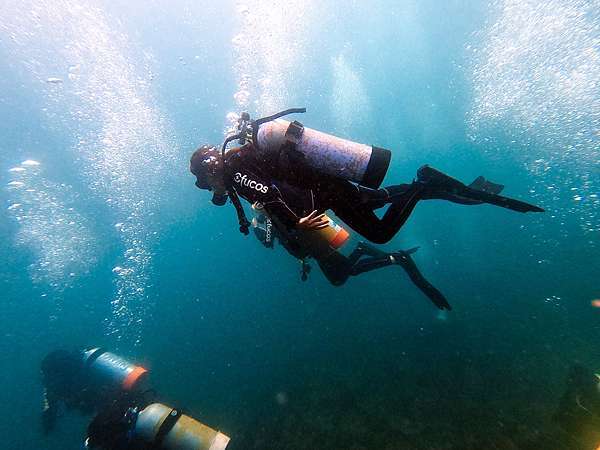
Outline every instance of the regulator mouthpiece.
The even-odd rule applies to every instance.
[[[220,194],[214,193],[212,199],[212,203],[217,206],[222,206],[226,204],[228,196],[227,193]]]

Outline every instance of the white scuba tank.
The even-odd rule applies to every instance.
[[[278,153],[284,144],[289,141],[295,143],[295,149],[302,154],[303,162],[317,171],[332,176],[342,178],[373,189],[379,188],[384,178],[390,164],[391,154],[389,150],[350,141],[309,128],[305,128],[298,122],[290,122],[280,119],[264,122],[259,126],[256,136],[256,141],[259,151],[271,155]]]

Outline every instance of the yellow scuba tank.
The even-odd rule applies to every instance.
[[[339,249],[346,244],[350,237],[350,233],[325,214],[325,218],[328,219],[329,223],[327,227],[320,230],[311,230],[302,232],[302,237],[312,256],[316,259],[327,256],[333,252]]]
[[[172,408],[160,403],[152,403],[139,412],[133,431],[136,437],[159,448],[166,450],[225,450],[230,440],[229,437]]]
[[[329,222],[328,227],[318,230],[309,230],[298,233],[298,243],[308,252],[307,256],[311,256],[317,259],[328,255],[344,246],[351,236],[345,229],[328,216],[324,216]],[[257,202],[251,206],[255,215],[270,218],[263,205]],[[270,243],[272,240],[272,232],[270,220],[265,228],[266,237]],[[258,218],[255,217],[252,222],[254,227],[258,227]]]

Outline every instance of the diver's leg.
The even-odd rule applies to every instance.
[[[317,262],[321,270],[330,283],[335,286],[340,286],[346,282],[350,275],[352,265],[347,257],[336,251],[324,258],[317,259]]]
[[[351,264],[355,264],[361,257],[365,256],[380,257],[387,256],[388,254],[363,241],[360,241],[355,248],[348,257],[348,259]]]
[[[435,169],[425,165],[418,170],[416,183],[420,183],[425,187],[421,195],[421,199],[444,199],[455,203],[468,204],[475,204],[486,203],[491,204],[519,212],[544,212],[542,208],[521,201],[498,195],[497,192],[501,192],[501,186],[493,183],[483,184],[484,190],[477,188],[482,186],[476,181],[469,186]]]
[[[394,197],[393,201],[381,219],[373,212],[372,206],[367,203],[361,201],[360,197],[356,195],[349,197],[338,197],[336,202],[332,202],[331,208],[340,219],[356,231],[369,240],[375,243],[382,244],[390,241],[406,221],[414,209],[420,198],[419,195],[424,188],[421,184],[414,183],[404,192]]]
[[[394,264],[398,264],[397,258],[393,254],[387,253],[365,242],[359,242],[356,247],[348,258],[349,261],[353,264],[351,272],[351,275],[359,275],[359,274]],[[415,252],[418,248],[418,247],[403,251],[403,252],[409,255]],[[367,258],[360,260],[363,256],[369,256]]]
[[[372,209],[372,210],[379,209],[390,203],[393,203],[399,199],[411,189],[412,184],[401,184],[384,187],[386,188],[372,189],[361,186],[356,187],[359,193],[360,203]]]
[[[346,278],[351,275],[356,275],[390,265],[394,263],[394,258],[390,258],[389,254],[382,251],[365,242],[359,242],[352,252],[346,259],[346,264],[337,264],[337,266],[343,266],[347,274]],[[370,256],[370,258],[359,260],[364,256]]]
[[[416,286],[440,309],[446,309],[451,310],[451,307],[442,293],[427,281],[419,271],[411,256],[419,247],[409,249],[392,253],[386,253],[364,242],[360,242],[351,254],[348,260],[353,264],[350,270],[350,275],[355,276],[374,270],[391,265],[400,265],[406,272]],[[369,256],[368,258],[360,259],[364,256]]]
[[[396,263],[395,258],[391,255],[387,255],[382,257],[371,257],[365,258],[356,262],[352,267],[350,274],[352,276],[356,276],[374,270],[392,265]]]
[[[350,257],[356,254],[360,254],[353,266],[351,270],[351,275],[354,276],[391,265],[400,265],[406,272],[413,283],[440,309],[446,309],[451,310],[451,307],[442,293],[424,278],[418,269],[411,256],[411,254],[417,251],[418,247],[404,251],[400,251],[388,254],[365,243],[363,248],[360,243]],[[360,256],[368,255],[372,257],[359,260]]]
[[[444,309],[451,310],[452,308],[442,293],[423,277],[410,255],[416,251],[416,248],[406,251],[400,251],[392,253],[393,257],[396,259],[396,263],[404,269],[411,280],[439,309]]]
[[[380,244],[388,242],[398,231],[408,218],[419,199],[418,195],[424,188],[423,184],[415,183],[408,185],[389,186],[389,188],[375,190],[360,187],[345,180],[335,179],[330,179],[315,191],[318,210],[332,210],[343,222],[370,241]],[[381,219],[372,211],[388,203],[392,203]]]

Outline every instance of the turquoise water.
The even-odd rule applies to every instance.
[[[148,366],[162,398],[232,437],[230,449],[497,449],[580,448],[551,421],[563,390],[568,369],[573,361],[600,370],[600,311],[590,303],[600,297],[600,90],[600,4],[585,0],[409,1],[338,2],[330,1],[165,2],[4,0],[0,6],[0,254],[0,333],[0,402],[6,410],[0,429],[4,449],[79,449],[88,418],[66,413],[56,432],[46,439],[40,434],[40,360],[50,349],[103,345]],[[341,288],[332,288],[315,268],[306,284],[300,281],[298,263],[281,249],[270,251],[239,233],[232,207],[212,207],[209,194],[197,190],[187,168],[190,153],[203,142],[222,142],[230,113],[246,110],[259,117],[294,105],[309,108],[301,119],[308,127],[393,149],[392,165],[384,183],[408,182],[424,162],[468,182],[480,174],[506,185],[506,194],[544,206],[546,214],[524,215],[489,206],[467,207],[441,202],[423,202],[386,250],[421,246],[414,258],[426,276],[446,295],[455,310],[442,317],[397,267],[354,278]]]

